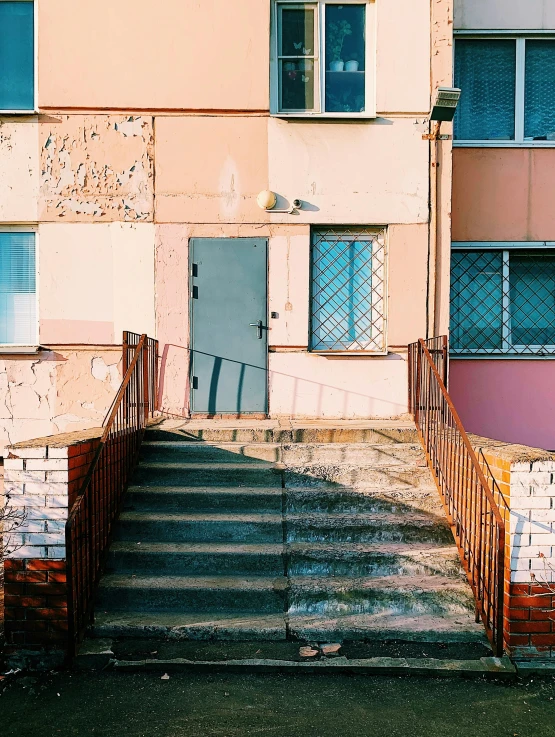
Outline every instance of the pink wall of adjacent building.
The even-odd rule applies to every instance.
[[[450,393],[466,430],[473,433],[498,440],[529,445],[550,450],[555,449],[555,392],[554,388],[555,360],[460,360],[452,359],[450,365]]]

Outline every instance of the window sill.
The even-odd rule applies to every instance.
[[[0,355],[34,355],[39,353],[42,349],[41,345],[27,345],[5,344],[0,344]]]
[[[309,349],[308,353],[325,357],[340,358],[363,358],[382,357],[386,356],[391,352],[387,351],[349,351],[345,350],[343,351],[323,350]]]
[[[453,148],[537,148],[555,148],[555,141],[526,141],[522,142],[510,141],[455,141],[453,143]]]
[[[302,113],[303,112],[293,113],[271,112],[270,117],[285,119],[306,119],[317,120],[324,119],[347,120],[373,120],[377,117],[376,113]]]
[[[38,115],[39,111],[35,109],[23,110],[4,110],[0,109],[0,116],[29,116]]]

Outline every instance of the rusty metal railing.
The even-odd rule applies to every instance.
[[[416,426],[445,509],[446,514],[458,547],[460,558],[475,597],[477,622],[481,617],[496,655],[503,654],[503,620],[505,553],[505,529],[506,509],[500,509],[502,498],[491,474],[489,484],[484,471],[485,458],[480,462],[463,427],[446,388],[447,362],[447,339],[442,336],[426,341],[422,339],[409,346],[409,408],[415,419]]]
[[[65,529],[66,545],[66,568],[68,591],[68,639],[70,655],[74,655],[86,628],[92,621],[94,598],[112,533],[113,524],[120,512],[122,501],[135,465],[146,425],[156,408],[157,366],[157,341],[141,335],[125,332],[123,343],[123,380],[105,419],[99,444],[80,490],[69,514]]]

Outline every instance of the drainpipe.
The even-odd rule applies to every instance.
[[[428,264],[427,313],[426,338],[433,337],[436,333],[437,274],[438,268],[438,232],[439,220],[438,216],[439,198],[439,167],[440,163],[439,146],[441,122],[437,122],[432,130],[430,121],[430,133],[422,137],[430,140],[430,184],[429,207],[429,241]]]

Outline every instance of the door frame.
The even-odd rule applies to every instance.
[[[269,419],[270,384],[269,363],[270,328],[269,321],[269,236],[242,236],[237,237],[215,236],[204,236],[202,237],[190,237],[188,245],[188,278],[187,282],[188,286],[189,324],[188,328],[189,346],[189,353],[190,357],[188,371],[189,393],[189,416],[201,418],[222,416],[231,418],[246,417],[256,419]],[[207,413],[193,410],[193,357],[194,353],[193,336],[193,313],[194,309],[193,288],[193,270],[194,242],[203,240],[222,240],[229,241],[252,240],[260,240],[265,242],[265,273],[266,277],[265,284],[266,289],[265,296],[265,314],[267,337],[264,364],[264,369],[266,373],[264,412],[245,412],[240,414],[218,413],[214,415],[207,415]]]

